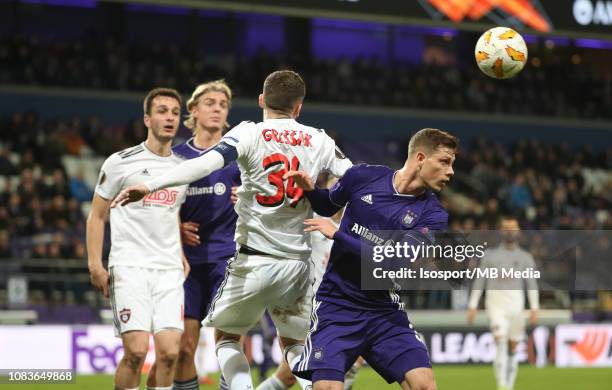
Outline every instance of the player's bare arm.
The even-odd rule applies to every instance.
[[[109,279],[108,271],[103,267],[102,260],[102,250],[104,238],[104,232],[105,224],[109,209],[110,201],[103,198],[99,194],[94,194],[92,202],[91,210],[87,219],[86,235],[86,239],[88,258],[88,267],[90,274],[90,278],[92,285],[101,291],[105,297],[109,297],[108,283]]]
[[[332,222],[328,219],[324,218],[313,218],[311,219],[305,219],[304,224],[308,226],[304,230],[304,232],[309,232],[318,231],[322,234],[328,239],[333,239],[334,235],[338,231],[338,227]]]

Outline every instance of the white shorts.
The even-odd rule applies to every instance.
[[[182,269],[152,269],[119,265],[110,267],[109,289],[111,305],[114,316],[115,335],[119,338],[122,333],[130,331],[146,331],[154,334],[166,328],[183,332],[184,288],[184,273]]]
[[[280,336],[300,340],[304,339],[308,331],[310,323],[310,313],[312,296],[309,261],[283,259],[270,256],[240,254],[229,260],[225,277],[212,302],[207,316],[202,325],[213,327],[227,333],[243,335],[259,321],[267,309],[272,318]]]
[[[525,332],[525,321],[522,311],[516,312],[510,312],[498,310],[490,310],[487,311],[489,318],[491,331],[495,338],[500,338],[518,342],[524,339]]]

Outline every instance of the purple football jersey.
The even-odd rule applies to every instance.
[[[346,206],[337,235],[344,234],[372,245],[383,244],[372,241],[378,238],[374,233],[378,231],[402,231],[417,230],[425,233],[445,230],[447,226],[448,214],[434,193],[428,190],[418,196],[399,194],[392,183],[396,171],[386,166],[360,164],[351,168],[329,191],[329,199],[338,206]],[[361,289],[361,262],[358,255],[335,240],[332,247],[326,272],[317,293],[317,300],[345,306],[359,307],[366,310],[378,310],[401,309],[402,307],[397,291],[365,291]]]
[[[227,166],[214,172],[203,178],[191,183],[188,189],[186,200],[181,208],[180,217],[182,222],[195,222],[200,224],[198,233],[200,237],[201,244],[195,247],[186,245],[183,246],[184,252],[190,264],[199,264],[213,262],[225,261],[233,255],[236,249],[234,238],[237,216],[234,210],[234,206],[231,200],[231,187],[241,185],[240,172],[236,163],[233,162]],[[186,159],[195,158],[208,151],[196,148],[191,137],[187,142],[173,147],[174,153]]]

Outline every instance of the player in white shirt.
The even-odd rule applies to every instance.
[[[523,315],[525,296],[525,287],[531,311],[529,321],[532,326],[536,324],[539,305],[539,297],[536,280],[532,278],[527,279],[517,278],[494,279],[478,278],[474,283],[468,305],[468,324],[473,324],[477,311],[478,303],[483,292],[486,288],[485,308],[488,314],[491,331],[495,338],[497,349],[494,366],[498,390],[512,390],[518,370],[518,362],[516,354],[517,345],[525,336],[525,322]],[[480,263],[479,267],[483,269],[489,268],[499,270],[513,268],[515,272],[530,269],[536,270],[533,257],[519,246],[520,227],[517,219],[513,217],[502,217],[500,225],[503,240],[500,246],[486,252]]]
[[[88,265],[92,284],[110,298],[116,335],[122,339],[124,354],[115,373],[115,389],[134,389],[139,387],[141,371],[149,346],[149,335],[154,334],[156,358],[147,378],[147,389],[171,389],[181,334],[183,330],[183,305],[184,301],[183,282],[190,269],[183,255],[180,237],[178,212],[185,198],[187,186],[175,186],[149,194],[139,202],[120,208],[110,208],[111,200],[124,188],[158,176],[176,166],[183,160],[171,153],[171,144],[179,126],[181,97],[174,89],[158,88],[149,92],[144,101],[144,122],[148,130],[147,139],[143,143],[111,155],[102,166],[87,222]],[[104,238],[104,227],[110,209],[111,245],[107,272],[102,263],[102,249]]]
[[[240,169],[242,185],[238,190],[236,240],[239,249],[237,255],[229,263],[226,276],[203,324],[216,328],[217,355],[223,375],[232,390],[249,389],[253,387],[248,363],[238,340],[261,318],[266,309],[270,312],[278,331],[286,360],[290,362],[298,359],[303,350],[303,340],[308,330],[311,301],[311,287],[309,263],[310,249],[308,235],[304,234],[304,220],[312,216],[312,210],[303,193],[292,180],[283,176],[290,170],[305,170],[314,178],[325,171],[339,178],[352,164],[337,148],[334,141],[322,130],[300,124],[296,120],[300,113],[305,92],[304,82],[296,72],[285,70],[271,73],[266,79],[258,102],[263,111],[264,121],[259,123],[243,122],[226,134],[214,149],[198,158],[187,161],[161,177],[124,190],[113,202],[114,206],[136,201],[151,192],[166,187],[185,184],[205,176],[236,159]],[[299,379],[302,388],[310,383]]]

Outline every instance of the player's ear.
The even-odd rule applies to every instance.
[[[300,114],[302,106],[302,103],[300,103],[294,107],[293,116],[293,118],[298,118]]]
[[[149,128],[150,126],[150,116],[146,114],[144,114],[143,121],[145,125],[146,128]]]
[[[265,109],[264,97],[263,93],[261,94],[259,94],[258,102],[261,109]]]

